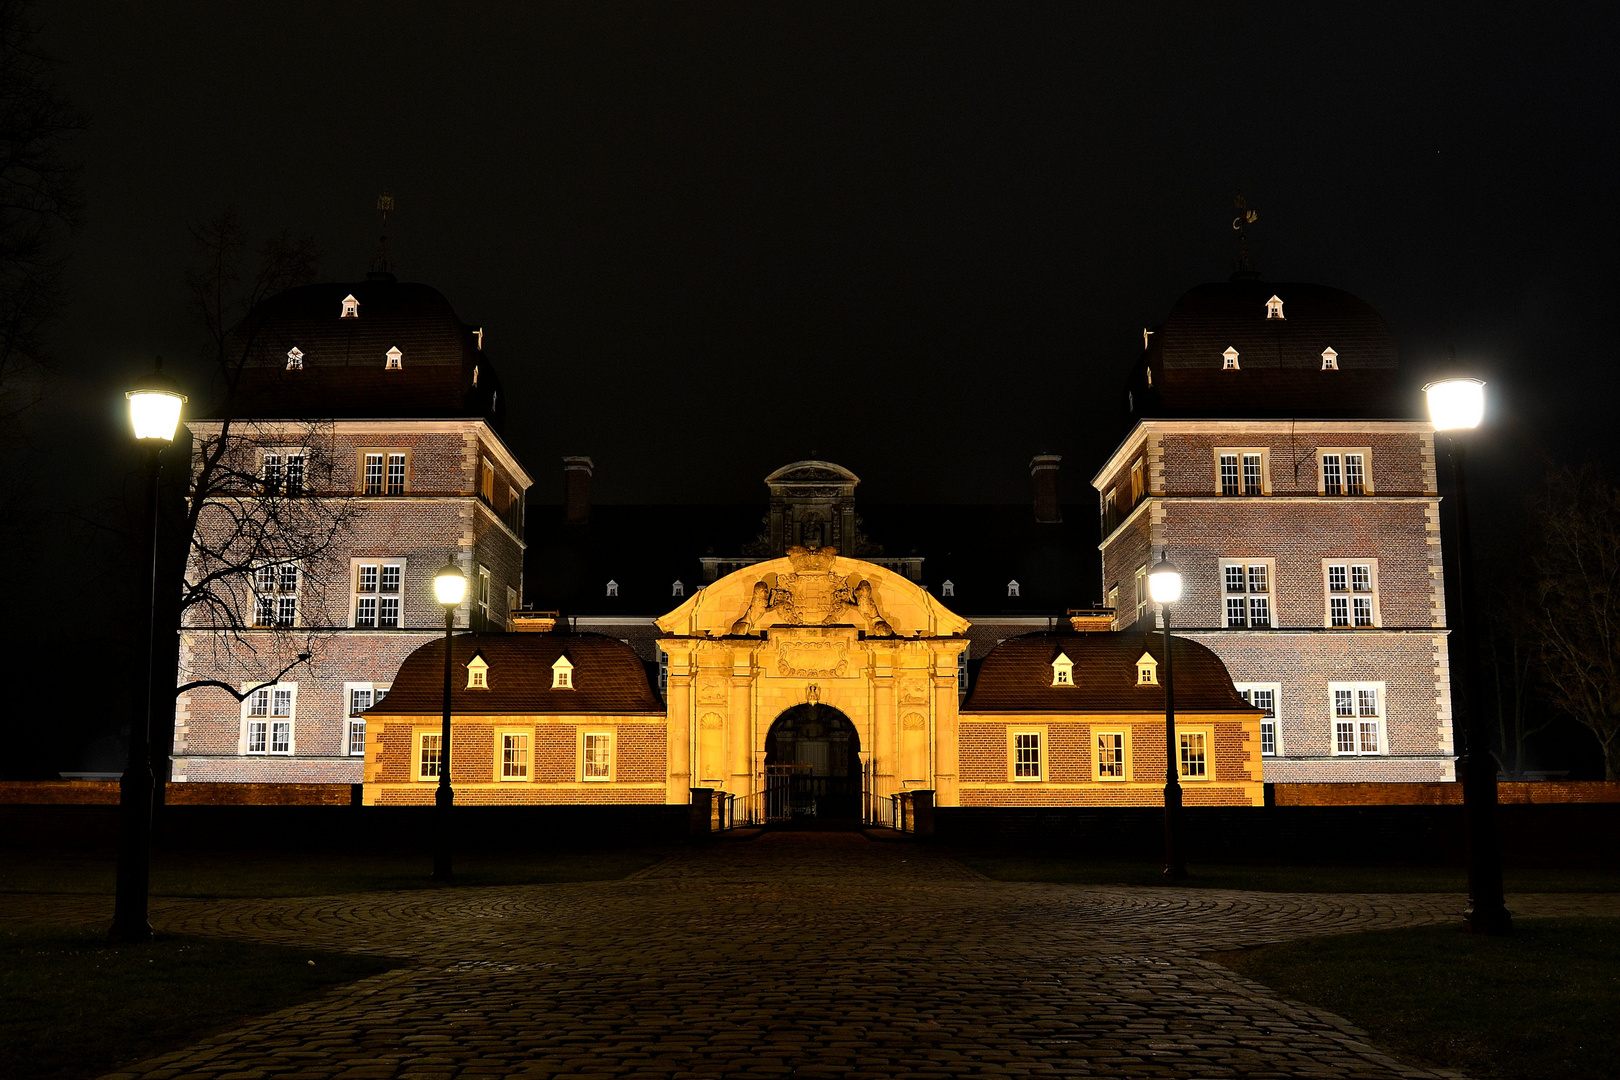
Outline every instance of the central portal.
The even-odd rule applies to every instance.
[[[769,815],[776,818],[859,819],[861,815],[862,777],[859,734],[846,714],[830,706],[812,703],[794,706],[781,713],[771,726],[766,738],[765,755]]]

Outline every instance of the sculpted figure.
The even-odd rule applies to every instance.
[[[773,590],[762,580],[754,584],[749,606],[740,618],[733,623],[731,633],[737,635],[747,635],[764,622],[781,623],[791,623],[796,621],[792,595],[785,590]]]
[[[892,627],[883,617],[875,602],[870,581],[863,581],[854,591],[855,605],[860,614],[870,622],[870,633],[877,636],[893,635]]]

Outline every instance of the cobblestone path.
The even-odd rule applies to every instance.
[[[153,920],[162,930],[402,956],[409,964],[116,1075],[147,1078],[646,1077],[757,1076],[829,1077],[1062,1075],[1125,1077],[1413,1077],[1437,1075],[1390,1060],[1343,1020],[1280,998],[1204,958],[1216,950],[1291,938],[1453,920],[1463,901],[1450,895],[1315,895],[1089,887],[988,881],[926,848],[837,833],[788,833],[685,852],[623,881],[271,900],[156,901]],[[1520,914],[1617,913],[1616,897],[1516,897]]]

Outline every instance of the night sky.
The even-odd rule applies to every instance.
[[[1414,390],[1450,345],[1491,382],[1492,422],[1473,458],[1484,522],[1513,514],[1545,465],[1611,454],[1615,391],[1616,23],[1611,8],[1210,4],[1180,6],[1005,3],[422,5],[60,3],[41,6],[63,89],[93,124],[79,142],[87,220],[72,239],[56,374],[12,471],[35,482],[23,557],[51,571],[61,544],[92,545],[137,471],[121,391],[160,352],[199,402],[209,399],[183,283],[192,248],[187,226],[235,205],[256,237],[287,229],[316,238],[328,281],[363,277],[378,239],[377,193],[392,191],[391,253],[399,277],[434,284],[487,339],[510,396],[506,441],[537,477],[536,502],[560,501],[559,455],[591,454],[604,502],[764,502],[763,475],[787,461],[816,454],[854,469],[870,502],[1025,502],[1032,453],[1063,453],[1065,500],[1090,503],[1089,478],[1118,438],[1122,373],[1181,291],[1230,273],[1234,193],[1260,210],[1250,238],[1266,279],[1319,281],[1364,296],[1393,326]],[[29,575],[44,625],[83,625],[85,597],[64,597],[64,574]]]

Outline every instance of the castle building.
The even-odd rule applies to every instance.
[[[1316,285],[1263,282],[1241,274],[1229,282],[1200,286],[1183,295],[1162,325],[1147,332],[1127,389],[1131,429],[1092,480],[1100,501],[1103,590],[1119,627],[1151,626],[1155,617],[1144,577],[1157,558],[1167,557],[1183,572],[1184,593],[1171,614],[1175,631],[1217,654],[1245,697],[1265,712],[1261,740],[1266,781],[1409,781],[1454,779],[1454,755],[1433,428],[1401,401],[1394,338],[1373,308],[1348,293]]]
[[[506,403],[481,329],[463,324],[441,293],[375,273],[364,282],[302,286],[275,296],[249,315],[236,335],[243,367],[232,394],[204,416],[187,422],[194,440],[194,477],[213,469],[186,574],[207,601],[188,608],[181,629],[181,682],[229,686],[200,686],[183,692],[178,703],[173,768],[174,781],[361,782],[368,710],[385,697],[407,656],[443,634],[444,612],[432,599],[431,577],[450,560],[467,575],[470,586],[455,625],[479,631],[504,629],[523,596],[524,499],[532,480],[499,436]]]

